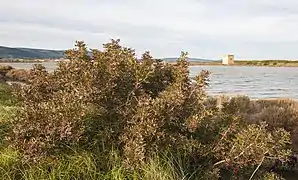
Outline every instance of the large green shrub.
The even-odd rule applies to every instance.
[[[205,89],[209,72],[203,70],[195,79],[195,83],[191,83],[188,70],[187,53],[182,53],[176,64],[167,64],[153,59],[148,52],[144,53],[141,60],[137,59],[133,50],[119,45],[119,40],[113,40],[105,45],[103,50],[92,50],[92,57],[88,56],[87,46],[82,42],[77,42],[76,47],[66,52],[66,57],[71,61],[60,63],[58,69],[53,72],[48,72],[40,65],[34,67],[30,72],[27,86],[18,86],[15,90],[22,103],[23,109],[16,120],[10,137],[10,141],[14,147],[24,154],[25,159],[38,161],[43,157],[55,156],[59,153],[65,153],[72,149],[78,148],[88,150],[102,156],[103,161],[113,149],[118,149],[124,168],[132,170],[141,168],[157,152],[168,152],[172,154],[180,154],[190,172],[203,177],[214,178],[219,176],[221,170],[227,170],[251,168],[271,159],[282,158],[290,153],[284,149],[289,139],[289,134],[281,129],[266,132],[265,125],[249,125],[239,116],[227,110],[219,110],[215,100],[207,97]]]

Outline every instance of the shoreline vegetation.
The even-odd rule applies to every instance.
[[[94,62],[91,62],[86,46],[83,41],[77,41],[74,49],[68,50],[65,55],[69,62],[60,62],[56,70],[48,72],[40,63],[29,70],[23,85],[17,84],[8,85],[5,81],[0,84],[0,179],[22,179],[26,180],[53,179],[70,180],[74,179],[133,180],[173,180],[242,179],[271,180],[296,179],[298,175],[297,155],[298,151],[298,102],[289,99],[271,100],[252,100],[247,96],[227,97],[209,97],[205,92],[210,72],[202,71],[195,78],[196,83],[192,85],[188,70],[187,53],[183,52],[175,64],[167,64],[157,61],[146,51],[143,55],[140,63],[132,49],[120,46],[120,39],[104,44],[104,50],[93,50]]]
[[[298,67],[298,60],[236,60],[235,59],[234,64],[226,65],[222,64],[222,62],[220,61],[200,62],[189,62],[189,66],[256,66],[275,67]],[[70,60],[63,58],[59,58],[61,59],[1,59],[0,62],[0,66],[1,64],[2,63],[34,63],[53,62],[66,62]],[[177,62],[169,61],[170,62],[163,61],[163,62],[171,64],[175,64]]]
[[[298,61],[296,60],[257,60],[235,60],[234,64],[226,65],[222,64],[222,62],[221,61],[203,62],[190,62],[189,66],[256,66],[275,67],[298,67]],[[173,64],[175,63],[173,62],[172,62]]]

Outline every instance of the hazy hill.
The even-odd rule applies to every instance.
[[[14,48],[2,46],[0,46],[0,58],[20,58],[39,59],[55,59],[62,58],[63,56],[63,52],[65,51],[40,49],[24,48]]]
[[[10,47],[0,46],[0,58],[13,58],[32,59],[56,59],[63,58],[63,50],[51,50],[43,49],[23,48],[14,48]],[[193,58],[189,58],[187,59],[191,62],[205,62],[216,61],[214,60],[207,59]],[[179,58],[177,57],[175,58],[164,58],[161,60],[168,62],[174,62]]]
[[[188,58],[188,61],[191,62],[203,62],[218,61],[216,60],[207,59],[193,58]],[[166,62],[175,62],[178,58],[179,57],[175,58],[163,58],[162,60]]]

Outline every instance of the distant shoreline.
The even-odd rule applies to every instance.
[[[293,61],[285,60],[250,60],[252,61],[246,60],[235,60],[235,63],[233,64],[228,65],[222,64],[222,62],[221,61],[205,62],[189,62],[189,65],[192,66],[248,66],[267,67],[298,67],[298,62],[297,60]],[[170,62],[170,64],[174,64],[177,62]]]
[[[222,62],[221,61],[203,62],[189,62],[189,65],[192,66],[244,66],[271,67],[298,67],[298,60],[235,60],[235,63],[233,64],[228,65],[222,64]],[[9,61],[0,61],[0,64],[9,63],[48,63],[52,62],[53,63],[63,62],[66,60],[62,59],[64,60],[27,60],[19,61],[15,60]],[[163,62],[171,64],[175,64],[177,62],[169,62],[163,61]]]

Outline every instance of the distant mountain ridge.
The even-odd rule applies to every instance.
[[[64,55],[63,54],[65,50],[55,50],[41,49],[27,48],[23,48],[0,46],[0,60],[1,58],[5,59],[10,58],[30,59],[59,59],[64,57]],[[215,60],[208,59],[194,58],[188,58],[188,61],[191,62],[204,62],[217,61]],[[177,61],[178,57],[173,57],[169,58],[162,58],[160,59],[166,62],[173,62]]]
[[[206,62],[215,61],[219,61],[217,60],[208,59],[194,58],[188,58],[186,59],[190,62]],[[168,62],[173,62],[177,61],[178,57],[174,58],[162,58],[163,61]]]
[[[63,58],[63,56],[64,50],[52,50],[42,49],[24,48],[16,48],[10,47],[0,46],[0,58],[15,58],[34,59],[56,59]]]

